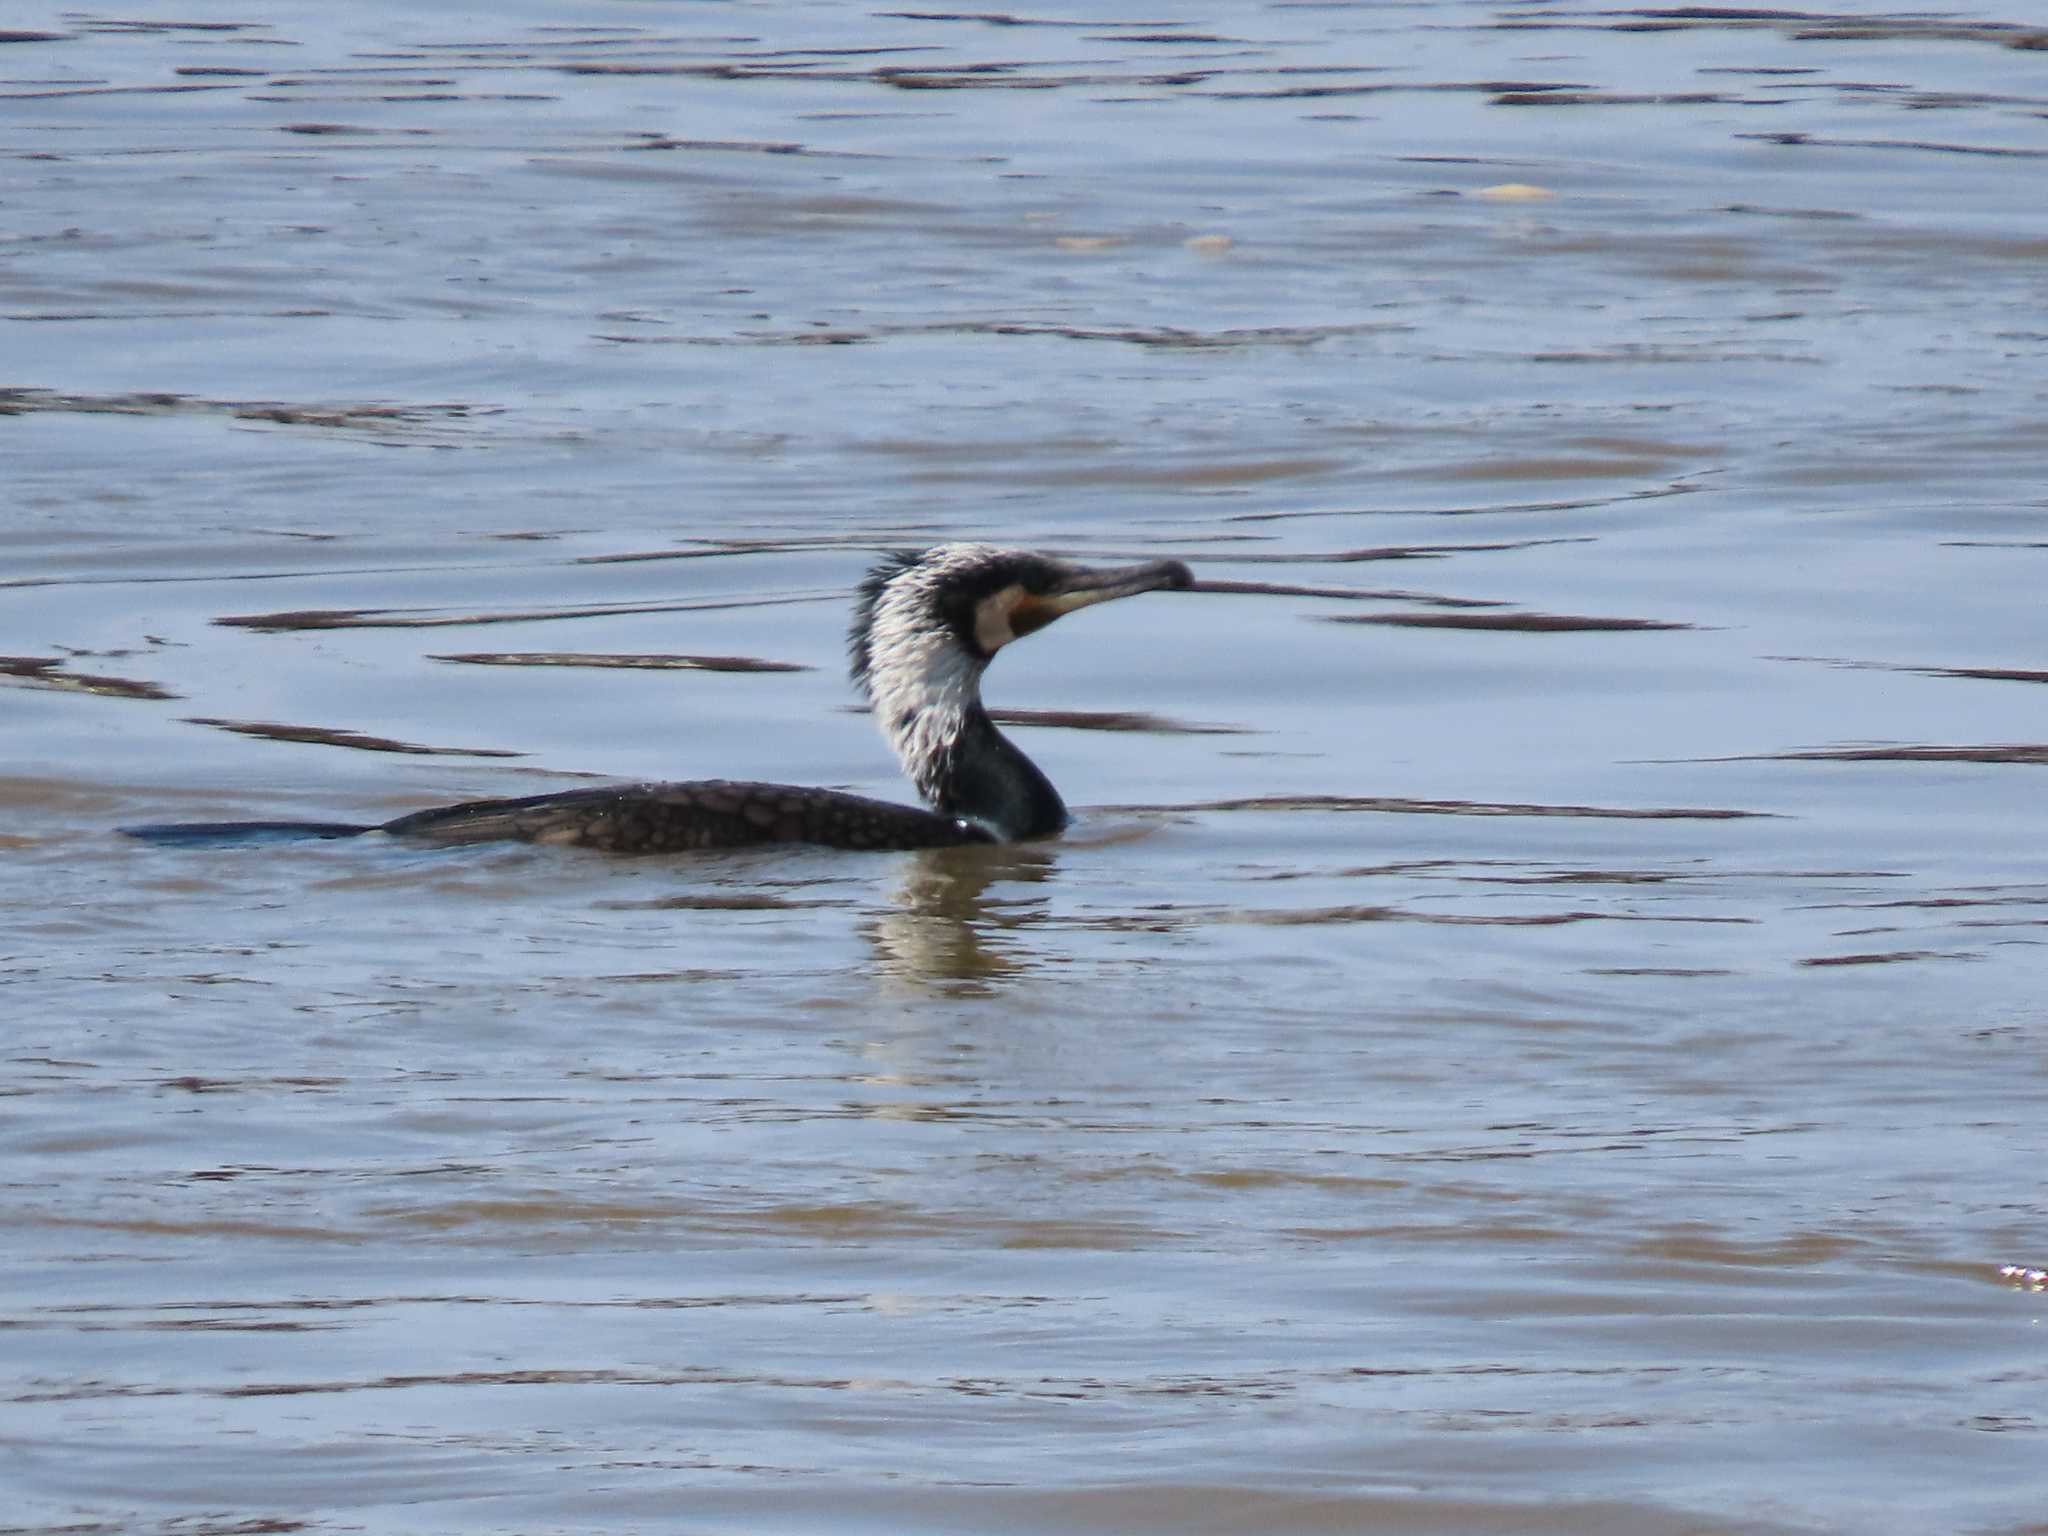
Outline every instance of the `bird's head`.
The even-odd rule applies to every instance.
[[[887,558],[872,569],[860,586],[849,642],[852,679],[870,702],[878,724],[925,801],[939,812],[973,822],[1003,840],[1049,835],[1066,824],[1066,811],[1057,793],[1039,770],[995,728],[981,705],[979,685],[983,669],[1002,647],[1081,607],[1152,590],[1188,588],[1194,578],[1178,560],[1093,570],[1032,553],[972,544],[950,544]]]
[[[977,544],[946,544],[919,552],[895,553],[876,565],[862,581],[848,642],[854,684],[875,700],[886,674],[906,667],[924,671],[949,660],[953,669],[975,677],[1003,646],[1079,608],[1148,591],[1187,588],[1194,579],[1185,563],[1168,560],[1116,568],[1088,568],[1040,554]]]

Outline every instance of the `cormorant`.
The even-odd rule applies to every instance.
[[[1189,567],[1170,559],[1115,569],[1089,569],[1039,554],[957,542],[890,556],[871,569],[859,586],[848,642],[851,678],[930,810],[819,788],[718,780],[634,784],[456,804],[407,814],[380,825],[302,822],[249,822],[170,825],[128,829],[153,841],[182,842],[261,834],[338,837],[374,832],[445,845],[513,839],[629,853],[659,853],[788,841],[854,849],[901,849],[1037,839],[1061,832],[1069,818],[1061,797],[1038,767],[995,726],[980,698],[981,675],[1001,647],[1078,608],[1138,593],[1191,586]]]

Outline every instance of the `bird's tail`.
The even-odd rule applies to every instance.
[[[160,847],[217,847],[285,841],[347,838],[378,830],[375,825],[309,821],[232,821],[216,822],[152,824],[120,828],[122,834]]]

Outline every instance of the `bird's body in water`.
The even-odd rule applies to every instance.
[[[168,843],[274,836],[352,836],[375,831],[416,841],[449,844],[514,839],[633,853],[677,852],[782,841],[858,849],[902,849],[1036,839],[1058,834],[1069,820],[1061,797],[1038,767],[995,726],[980,698],[981,675],[1001,647],[1078,608],[1147,591],[1187,588],[1193,580],[1185,564],[1169,560],[1105,571],[1080,567],[1040,555],[975,544],[953,544],[889,557],[870,571],[859,587],[849,639],[851,676],[929,810],[826,789],[719,780],[640,784],[463,803],[416,812],[379,825],[242,822],[135,828],[133,834]]]

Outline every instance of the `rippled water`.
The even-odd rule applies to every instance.
[[[2027,1531],[2046,1509],[2043,1170],[2048,372],[2048,17],[1579,9],[1465,3],[966,14],[796,5],[409,7],[11,10],[0,42],[0,1006],[10,1074],[0,1132],[0,1473],[11,1530]],[[232,817],[376,820],[437,802],[625,777],[753,776],[908,795],[840,675],[847,595],[877,550],[953,537],[1192,563],[1207,588],[1093,610],[1005,654],[988,686],[1081,816],[1058,844],[878,857],[785,849],[676,860],[361,842],[164,850],[118,837],[123,823]]]

